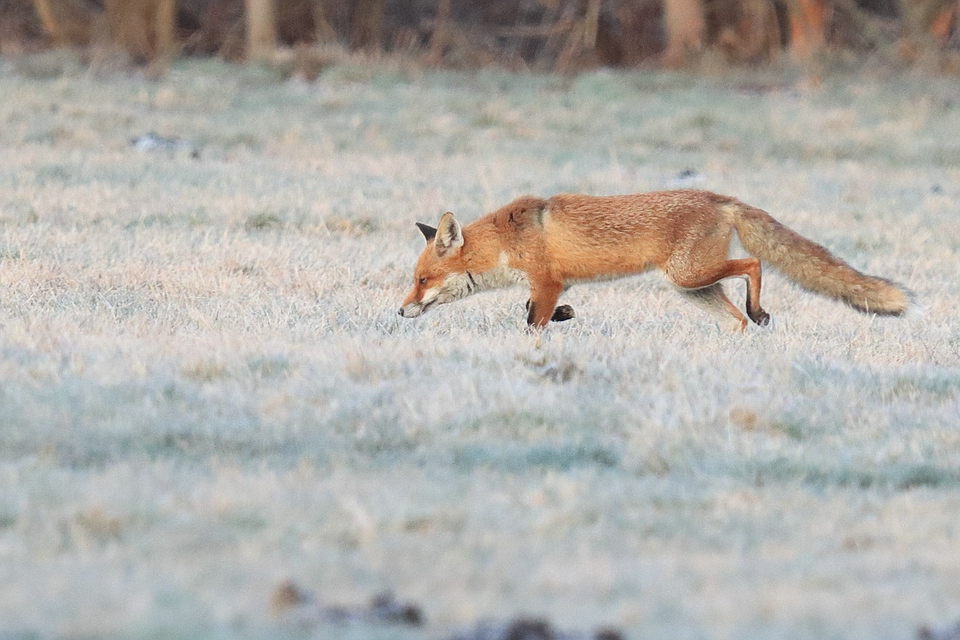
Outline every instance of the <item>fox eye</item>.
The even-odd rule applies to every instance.
[[[427,284],[427,280],[429,280],[425,277],[420,277],[422,278],[419,278],[418,282],[420,286],[424,286]]]

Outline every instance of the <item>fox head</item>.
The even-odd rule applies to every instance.
[[[438,227],[434,228],[421,223],[416,224],[425,237],[427,244],[418,261],[415,269],[413,289],[405,299],[399,311],[400,316],[410,318],[419,316],[437,304],[444,304],[466,297],[477,289],[476,283],[468,270],[462,255],[464,240],[462,228],[452,213],[448,212],[441,217]]]

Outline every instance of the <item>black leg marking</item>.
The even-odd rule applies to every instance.
[[[760,326],[767,326],[771,320],[769,314],[762,309],[757,302],[753,300],[750,291],[751,280],[747,278],[746,283],[747,287],[746,292],[746,298],[745,302],[748,317],[756,324]]]
[[[527,306],[528,313],[527,316],[527,324],[532,326],[535,322],[536,308],[536,304],[529,300],[528,299]]]
[[[573,309],[570,305],[559,305],[555,310],[551,318],[551,322],[561,322],[575,318],[575,313]]]
[[[575,317],[575,313],[571,305],[561,305],[556,307],[550,321],[553,322],[561,322],[569,320]],[[525,304],[525,309],[528,313],[527,324],[533,324],[532,318],[535,312],[532,309],[532,303],[530,299],[528,299]]]
[[[750,319],[755,323],[760,326],[767,326],[771,319],[769,314],[763,310],[758,308],[756,311],[751,311],[748,306],[747,312]]]

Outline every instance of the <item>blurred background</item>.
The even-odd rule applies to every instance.
[[[783,62],[812,66],[826,59],[851,62],[878,61],[885,65],[918,65],[953,73],[960,72],[959,0],[0,0],[0,53],[9,56],[61,47],[77,48],[92,60],[125,56],[129,63],[161,69],[176,56],[215,56],[232,61],[289,60],[308,78],[316,73],[332,50],[415,56],[426,64],[472,69],[492,65],[518,70],[573,72],[597,66],[691,68],[755,65]]]

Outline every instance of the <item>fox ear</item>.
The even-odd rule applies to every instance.
[[[417,222],[416,225],[420,230],[423,234],[425,238],[428,243],[435,238],[437,233],[437,229],[428,225],[421,223]]]
[[[453,254],[460,249],[464,243],[461,226],[454,216],[451,212],[447,212],[442,216],[436,231],[435,248],[438,257],[443,258]]]

